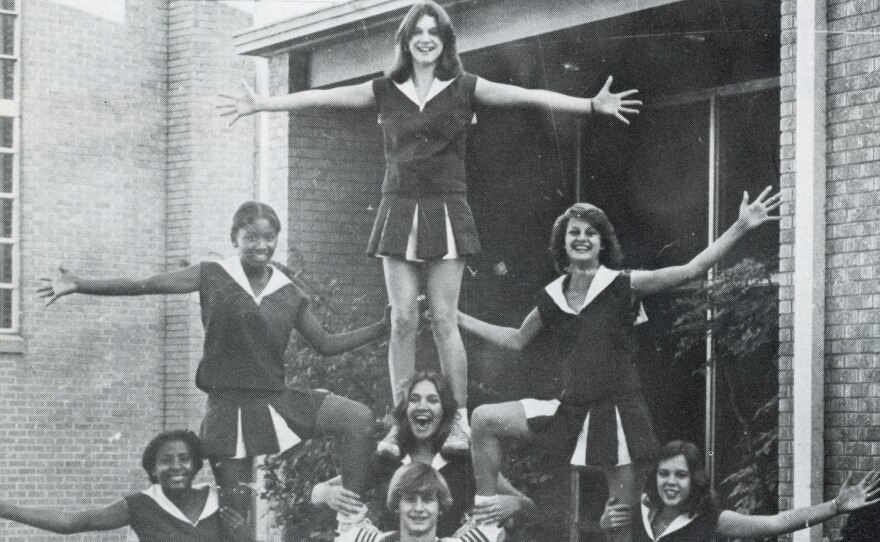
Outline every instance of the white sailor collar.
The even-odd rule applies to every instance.
[[[437,452],[432,459],[431,465],[435,470],[439,471],[448,464],[448,461],[444,458],[442,454]],[[404,465],[409,465],[412,461],[410,455],[406,455],[400,462]]]
[[[696,518],[698,514],[683,513],[676,517],[658,537],[654,536],[651,526],[651,521],[653,514],[652,510],[647,506],[647,496],[643,494],[641,502],[641,512],[644,529],[651,539],[656,542],[672,532],[682,529]]]
[[[232,257],[218,262],[221,266],[239,286],[253,298],[255,302],[259,305],[262,299],[280,289],[288,284],[292,284],[291,280],[275,264],[270,262],[273,272],[267,284],[259,295],[255,294],[245,273],[239,257]]]
[[[217,512],[219,508],[217,491],[214,487],[208,484],[193,485],[193,489],[200,490],[208,487],[208,495],[203,509],[198,519],[194,523],[171,501],[164,494],[159,484],[155,484],[141,492],[154,500],[166,513],[195,527],[202,520]]]
[[[395,86],[408,98],[419,107],[420,111],[424,111],[428,102],[435,97],[452,83],[456,78],[443,81],[439,80],[435,77],[432,82],[424,101],[420,100],[412,78],[408,79],[402,83],[393,81]]]
[[[621,272],[620,270],[612,270],[600,265],[589,287],[587,295],[582,305],[576,309],[570,307],[566,299],[563,288],[565,280],[568,275],[564,275],[555,280],[545,287],[546,291],[561,310],[570,314],[577,315],[605,289],[606,289]]]
[[[622,271],[620,270],[612,270],[602,265],[600,265],[589,287],[587,295],[582,305],[576,310],[569,305],[564,293],[563,286],[568,275],[561,276],[546,286],[545,290],[554,302],[563,312],[574,315],[578,315],[588,305],[603,291],[611,284]],[[649,320],[641,302],[639,302],[639,313],[635,322],[636,326]]]

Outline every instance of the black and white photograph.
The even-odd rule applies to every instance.
[[[0,542],[712,542],[716,541],[877,542],[880,528],[880,0],[0,0]]]

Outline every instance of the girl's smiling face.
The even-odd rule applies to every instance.
[[[440,34],[436,19],[432,16],[428,15],[423,15],[418,21],[412,34],[409,39],[408,48],[413,60],[413,64],[430,65],[436,64],[442,52],[444,46]]]
[[[278,233],[269,220],[264,218],[258,218],[239,228],[235,233],[234,244],[238,249],[240,260],[244,266],[254,268],[266,265],[270,262],[277,245]]]
[[[660,462],[657,469],[657,491],[665,507],[674,507],[681,508],[691,495],[691,475],[684,455],[678,455]]]
[[[599,253],[601,249],[601,237],[599,232],[595,227],[585,220],[573,216],[569,221],[566,229],[565,242],[566,255],[567,255],[570,263],[574,265],[581,263],[594,263],[598,266],[599,258]]]
[[[443,418],[443,408],[437,388],[431,380],[422,380],[414,385],[409,393],[407,407],[407,420],[417,441],[430,440],[438,430]]]
[[[182,491],[190,488],[194,477],[197,471],[188,444],[181,440],[171,440],[164,443],[158,450],[153,471],[153,477],[159,484],[165,494]]]

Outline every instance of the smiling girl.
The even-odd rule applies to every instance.
[[[470,457],[460,455],[445,457],[439,452],[453,422],[457,406],[449,385],[443,377],[432,371],[419,371],[405,388],[405,398],[395,407],[394,414],[400,430],[399,439],[402,456],[391,462],[384,461],[380,473],[379,488],[387,487],[392,474],[398,467],[416,462],[433,466],[445,478],[451,492],[452,503],[441,511],[437,525],[437,534],[442,537],[453,535],[462,525],[474,499],[475,489],[473,470]],[[532,500],[514,488],[506,478],[499,474],[499,494],[493,501],[484,503],[473,511],[476,520],[503,524],[510,518],[535,516],[536,509]],[[312,504],[329,506],[337,511],[355,511],[362,507],[359,497],[341,487],[337,478],[316,485],[312,493]],[[397,521],[396,510],[386,508],[379,526],[385,529],[395,528]]]
[[[491,82],[463,71],[456,44],[455,32],[448,14],[440,5],[430,1],[416,3],[404,18],[396,34],[396,62],[387,75],[362,84],[298,92],[284,96],[260,97],[246,86],[241,96],[225,96],[227,102],[219,106],[222,114],[233,120],[261,111],[298,111],[314,108],[377,108],[383,132],[386,168],[381,201],[367,249],[369,254],[382,257],[385,280],[393,315],[389,351],[389,369],[395,405],[403,399],[402,386],[415,372],[416,337],[420,316],[418,298],[424,286],[432,318],[432,330],[443,373],[448,378],[461,409],[444,447],[444,454],[467,454],[470,430],[467,421],[467,360],[456,317],[465,257],[481,252],[472,212],[466,200],[465,150],[467,129],[475,118],[474,106],[538,108],[566,113],[611,115],[628,124],[625,114],[635,114],[641,101],[626,99],[637,91],[610,93],[611,77],[595,97],[591,99]],[[395,427],[380,444],[378,452],[398,456]]]
[[[76,276],[63,269],[57,279],[44,279],[37,293],[50,304],[62,296],[76,293],[107,296],[124,296],[199,293],[205,335],[204,354],[197,371],[196,386],[208,394],[206,415],[202,424],[202,437],[224,502],[247,517],[252,501],[253,457],[284,452],[305,439],[329,434],[342,439],[341,454],[342,484],[358,494],[363,487],[372,446],[373,415],[366,406],[323,390],[290,389],[286,386],[284,354],[293,330],[297,330],[317,352],[329,356],[355,349],[387,333],[388,319],[346,333],[329,333],[308,309],[309,300],[292,282],[285,267],[272,261],[281,225],[275,211],[265,203],[246,202],[235,212],[230,237],[238,256],[219,262],[205,262],[179,270],[146,278],[88,279]],[[341,530],[361,522],[363,515],[339,516]]]
[[[590,466],[604,471],[611,496],[620,502],[635,505],[648,461],[654,456],[657,447],[652,424],[635,366],[638,342],[634,327],[646,319],[639,300],[645,296],[678,286],[705,274],[748,231],[776,218],[767,214],[779,206],[779,194],[771,195],[768,186],[752,204],[744,193],[737,221],[722,235],[687,264],[649,271],[620,269],[624,258],[613,226],[603,211],[587,203],[574,204],[557,219],[552,230],[550,250],[556,268],[562,275],[539,293],[538,303],[519,328],[499,327],[460,313],[461,327],[496,345],[520,351],[545,329],[551,334],[562,364],[564,386],[559,398],[549,401],[532,399],[482,406],[475,410],[473,459],[477,484],[476,504],[494,497],[501,460],[501,439],[544,440],[575,466]],[[617,541],[628,540],[627,533],[615,533]]]
[[[0,500],[0,518],[6,519],[55,533],[66,534],[111,530],[130,526],[141,542],[216,542],[230,538],[238,542],[249,542],[244,518],[232,509],[218,509],[218,497],[212,486],[204,485],[195,487],[191,484],[203,465],[202,445],[197,436],[190,431],[176,430],[158,434],[143,451],[142,464],[152,485],[145,491],[130,495],[104,508],[75,512],[67,512],[54,509],[16,506]]]
[[[646,492],[642,499],[640,516],[634,523],[628,505],[610,500],[601,519],[602,526],[613,533],[632,528],[634,542],[711,542],[717,538],[756,539],[780,535],[819,524],[843,513],[848,513],[877,503],[880,492],[880,472],[874,470],[854,485],[848,476],[835,498],[827,502],[770,515],[747,515],[728,510],[719,510],[710,489],[700,450],[695,444],[681,441],[671,441],[662,448],[646,487]]]

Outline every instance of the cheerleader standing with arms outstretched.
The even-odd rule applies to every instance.
[[[388,75],[362,84],[301,92],[275,97],[257,96],[248,86],[239,97],[225,96],[228,102],[220,106],[221,114],[234,120],[259,111],[298,111],[313,108],[378,108],[384,139],[386,173],[382,189],[382,199],[369,242],[368,254],[382,257],[385,280],[392,311],[389,368],[395,405],[403,399],[402,386],[415,372],[416,337],[420,316],[418,300],[423,283],[432,317],[432,329],[442,368],[462,409],[443,448],[446,454],[467,453],[470,431],[467,421],[467,360],[456,317],[465,258],[481,250],[471,210],[466,200],[465,155],[466,132],[474,117],[474,104],[502,107],[533,107],[567,113],[612,115],[628,124],[624,114],[635,114],[641,102],[626,98],[637,91],[610,93],[611,77],[594,99],[572,97],[553,92],[494,83],[463,71],[456,45],[455,31],[445,10],[435,2],[421,2],[410,8],[396,34],[397,60]],[[395,427],[379,445],[379,451],[396,457],[399,453]]]

